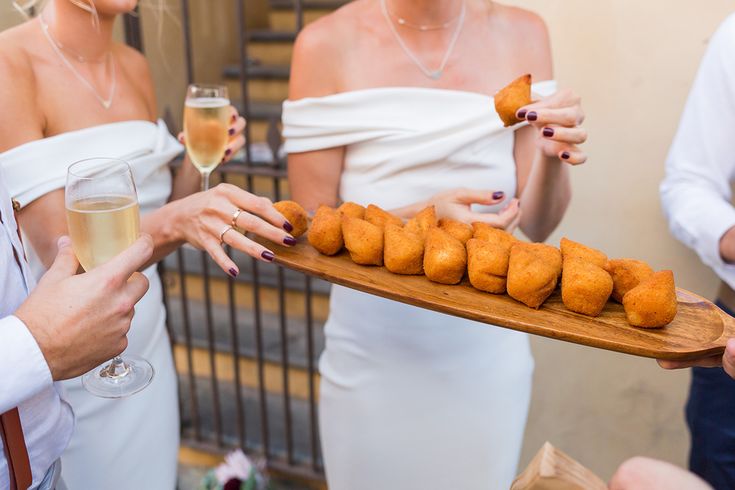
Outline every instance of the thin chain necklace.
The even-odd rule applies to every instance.
[[[385,0],[381,0],[381,6],[382,12],[391,31],[404,52],[419,69],[429,78],[433,80],[437,80],[441,77],[462,29],[464,23],[466,12],[466,4],[463,0],[461,11],[459,15],[457,25],[450,41],[446,52],[439,67],[435,70],[428,69],[407,46],[398,32],[394,24],[390,18]]]
[[[390,16],[396,18],[396,21],[399,25],[417,30],[424,32],[427,31],[445,29],[455,22],[461,17],[461,13],[455,17],[443,23],[439,24],[417,24],[413,23],[398,15],[391,11],[388,7],[386,2],[386,9]]]
[[[103,59],[109,63],[109,70],[106,66],[106,72],[110,71],[111,77],[111,84],[108,98],[103,98],[98,92],[94,85],[87,80],[71,63],[63,53],[64,48],[52,35],[47,24],[40,14],[39,19],[42,30],[46,38],[49,42],[52,48],[66,66],[84,86],[88,88],[105,109],[109,109],[113,100],[116,88],[116,69],[113,57],[111,51],[107,52]],[[87,59],[77,54],[73,53],[79,62],[87,63]]]

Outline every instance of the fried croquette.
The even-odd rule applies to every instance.
[[[437,227],[433,227],[427,231],[423,264],[425,276],[432,281],[444,284],[456,284],[460,282],[467,268],[467,255],[465,247],[462,243],[447,232]]]
[[[494,100],[495,108],[498,115],[503,122],[505,127],[509,127],[521,121],[516,115],[517,111],[522,107],[532,103],[531,94],[532,77],[529,73],[518,78],[496,93]]]
[[[412,232],[392,223],[387,223],[384,232],[384,263],[386,268],[393,273],[407,275],[418,275],[423,273],[424,239],[421,235]]]
[[[341,251],[344,245],[342,232],[341,213],[335,209],[325,205],[322,205],[317,209],[308,232],[308,241],[316,250],[325,255],[334,255]]]
[[[343,215],[350,216],[355,218],[364,219],[366,208],[356,203],[352,202],[345,202],[340,205],[338,209]]]
[[[560,240],[560,247],[563,260],[565,261],[569,258],[578,258],[592,263],[604,269],[607,263],[607,256],[602,252],[598,250],[568,239],[565,237]]]
[[[302,206],[294,201],[286,200],[274,203],[274,207],[280,212],[293,227],[292,231],[290,233],[293,237],[298,238],[306,232],[308,228],[308,215]]]
[[[381,228],[384,229],[387,223],[392,223],[402,227],[404,223],[403,223],[402,219],[388,212],[377,206],[371,204],[367,206],[364,215],[364,220]]]
[[[660,328],[673,321],[677,313],[678,305],[673,272],[669,270],[663,270],[655,273],[642,281],[635,287],[626,293],[623,298],[623,304],[628,322],[633,326],[647,328]]]
[[[562,259],[560,250],[550,245],[518,242],[511,247],[507,280],[507,291],[510,296],[532,308],[539,308],[548,297],[552,294],[556,287],[562,270]]]
[[[438,226],[445,231],[459,240],[462,244],[466,244],[473,235],[473,231],[471,226],[465,223],[447,218],[443,218],[438,221]]]
[[[518,240],[512,235],[503,229],[496,228],[486,223],[478,222],[472,223],[473,233],[473,238],[479,239],[501,245],[509,250]]]
[[[429,230],[430,229],[438,224],[435,211],[435,207],[433,205],[425,208],[418,213],[406,223],[405,228],[408,230],[421,235],[425,237]]]
[[[502,294],[506,292],[507,275],[509,266],[510,248],[497,243],[482,240],[476,238],[472,238],[467,242],[468,266],[468,272],[469,280],[473,287],[479,290],[495,294]]]
[[[622,303],[624,295],[629,291],[634,288],[643,280],[654,274],[654,270],[646,263],[642,261],[633,259],[616,259],[608,261],[605,268],[612,277],[614,283],[612,297],[617,302]]]
[[[348,216],[342,216],[342,230],[345,246],[349,252],[354,263],[362,265],[375,265],[379,266],[383,264],[383,253],[384,245],[382,228],[365,220]]]
[[[592,262],[575,257],[569,257],[563,260],[563,273],[561,283],[561,290],[562,300],[566,308],[574,312],[594,317],[598,316],[602,312],[613,289],[613,281],[609,273]]]

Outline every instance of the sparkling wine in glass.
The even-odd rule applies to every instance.
[[[228,131],[231,115],[230,104],[226,86],[193,84],[188,86],[184,112],[184,129],[187,151],[192,162],[202,175],[202,190],[207,190],[209,186],[209,175],[217,167],[224,157],[229,137]]]
[[[65,198],[69,233],[74,251],[84,269],[88,271],[106,262],[133,244],[139,236],[139,209],[136,190],[130,167],[125,161],[106,158],[93,158],[74,163],[68,168]],[[83,376],[82,381],[85,389],[95,395],[107,398],[122,398],[138,392],[150,384],[154,374],[153,367],[144,359],[126,354],[125,358],[118,356],[106,364],[98,367]]]

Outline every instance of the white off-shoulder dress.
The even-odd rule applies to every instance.
[[[146,358],[155,369],[154,379],[146,389],[128,398],[113,400],[96,397],[84,389],[79,378],[63,382],[65,397],[75,413],[75,427],[70,444],[62,456],[62,478],[70,490],[173,490],[176,485],[179,425],[176,375],[166,327],[161,282],[154,265],[144,271],[150,282],[150,289],[137,305],[131,328],[128,335],[129,345],[125,352]],[[27,143],[0,154],[0,163],[10,195],[24,206],[47,193],[64,187],[68,165],[78,160],[94,157],[111,157],[126,160],[132,167],[142,215],[166,204],[171,191],[171,176],[167,165],[183,148],[170,133],[163,122],[129,121],[103,125],[70,132]],[[37,278],[46,271],[29,243],[25,240],[29,261]]]
[[[321,383],[319,419],[329,490],[506,490],[515,476],[530,400],[533,363],[527,335],[402,304],[335,285],[331,292],[329,317],[326,326],[326,348],[320,359]],[[299,153],[344,146],[346,150],[339,192],[340,199],[392,209],[423,201],[440,192],[459,187],[504,191],[507,201],[516,194],[516,172],[513,129],[504,128],[494,109],[492,97],[471,92],[390,86],[285,102],[282,110],[287,153]],[[554,81],[534,85],[534,92],[546,96],[556,91]],[[495,213],[505,204],[477,209]]]

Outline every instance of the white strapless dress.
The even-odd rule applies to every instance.
[[[335,285],[332,289],[326,332],[326,348],[320,360],[321,386],[319,419],[329,490],[507,490],[516,474],[530,399],[533,364],[527,335],[402,304]],[[347,147],[339,193],[340,199],[392,209],[424,200],[439,192],[458,187],[500,190],[511,200],[516,191],[513,129],[506,129],[494,111],[493,97],[462,91],[401,87],[369,89],[285,102],[282,110],[287,153],[314,151],[341,146]],[[534,85],[534,92],[547,96],[556,90],[554,81]],[[479,210],[495,213],[502,205]]]
[[[76,423],[71,442],[62,456],[62,478],[70,490],[173,490],[176,485],[179,438],[179,420],[176,376],[165,321],[161,281],[154,265],[144,271],[150,282],[150,289],[138,304],[128,337],[129,345],[126,352],[146,358],[154,367],[155,375],[151,385],[136,395],[120,400],[109,400],[89,394],[83,387],[79,378],[64,382],[65,397],[74,409]],[[3,169],[10,194],[24,206],[48,192],[64,187],[68,165],[78,160],[94,157],[111,157],[126,160],[132,167],[142,215],[165,204],[171,192],[171,179],[168,163],[183,149],[162,122],[128,121],[103,125],[66,133],[25,144],[0,154],[0,165]],[[44,268],[26,239],[30,264],[37,278],[44,273]]]

